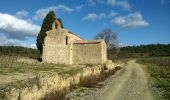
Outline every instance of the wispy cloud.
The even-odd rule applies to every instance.
[[[66,12],[70,12],[74,11],[74,9],[64,5],[60,4],[56,6],[52,6],[45,8],[40,9],[35,12],[35,16],[32,18],[37,19],[43,19],[49,11],[59,11]]]
[[[34,19],[43,19],[49,11],[55,11],[56,10],[56,6],[50,6],[50,7],[37,10],[35,14]]]
[[[80,5],[75,7],[75,10],[79,11],[85,6],[82,4]]]
[[[105,13],[101,13],[97,15],[96,13],[89,13],[89,14],[82,18],[82,20],[86,21],[84,20],[94,21],[98,19],[101,19],[106,18],[106,14]]]
[[[107,13],[101,13],[98,15],[98,19],[102,19],[107,17],[106,14]]]
[[[25,10],[21,10],[21,11],[16,12],[16,16],[20,18],[25,17],[27,17],[29,13],[29,12]]]
[[[8,38],[14,38],[22,40],[26,38],[26,37],[35,36],[36,36],[40,29],[41,28],[37,25],[31,23],[26,20],[21,19],[9,14],[1,13],[0,14],[0,32],[4,33]]]
[[[104,3],[104,0],[87,0],[87,5],[90,6],[95,6],[96,4],[100,4]]]
[[[148,22],[144,20],[142,14],[140,12],[136,12],[134,13],[130,13],[129,15],[125,16],[119,16],[115,18],[112,20],[110,21],[114,24],[116,24],[121,26],[122,27],[128,28],[129,27],[142,27],[147,26],[150,24]]]
[[[96,2],[93,0],[87,0],[87,4],[90,6],[92,6],[96,5]]]
[[[104,13],[106,12],[97,14],[95,13],[90,13],[83,17],[82,20],[86,21],[85,20],[91,21],[100,20],[102,19],[116,17],[114,16],[118,15],[118,13],[114,11],[111,10],[110,13]]]
[[[162,5],[167,4],[169,4],[170,2],[170,0],[161,0],[160,2]]]
[[[66,12],[70,12],[74,11],[74,9],[64,5],[59,4],[61,5],[56,6],[56,10],[65,11]]]
[[[118,13],[114,11],[110,11],[110,13],[108,17],[112,18],[113,17],[119,14],[120,13]]]
[[[113,6],[118,6],[122,7],[126,10],[130,10],[131,6],[127,0],[107,0],[107,4]]]
[[[98,18],[97,14],[93,13],[91,13],[89,14],[82,18],[84,19],[81,20],[87,20],[94,21]]]

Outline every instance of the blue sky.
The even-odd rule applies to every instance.
[[[110,28],[117,33],[120,46],[134,45],[147,44],[152,44],[161,43],[166,44],[170,43],[170,0],[11,0],[1,0],[0,5],[0,45],[15,45],[22,46],[31,47],[35,48],[35,44],[37,33],[39,32],[44,16],[51,10],[55,10],[57,17],[61,17],[65,28],[75,33],[84,39],[93,39],[94,36],[105,28]]]

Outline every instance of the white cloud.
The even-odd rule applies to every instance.
[[[16,12],[16,16],[20,18],[25,17],[27,17],[29,13],[29,12],[25,10],[21,10],[21,11]]]
[[[96,4],[100,4],[104,3],[104,0],[87,0],[87,5],[90,6],[95,6]]]
[[[0,32],[5,34],[8,38],[24,39],[27,37],[34,36],[36,36],[39,31],[40,31],[40,27],[25,20],[21,19],[18,18],[9,14],[0,13]]]
[[[47,8],[37,10],[35,14],[34,19],[43,19],[49,11],[55,11],[56,10],[56,6],[52,6]]]
[[[117,24],[123,27],[140,27],[147,26],[150,24],[148,22],[144,20],[142,14],[138,12],[134,12],[136,13],[130,13],[129,15],[125,16],[119,16],[115,18],[112,20],[111,21],[112,23]]]
[[[36,49],[37,48],[36,44],[30,44],[29,47],[32,48]]]
[[[119,14],[118,13],[113,11],[111,11],[109,15],[110,18],[115,16]]]
[[[36,44],[26,42],[26,41],[19,40],[17,39],[13,39],[4,37],[0,37],[0,45],[3,46],[21,46],[30,48],[34,48],[35,49],[36,48]]]
[[[101,13],[98,15],[95,13],[91,13],[89,14],[82,18],[84,19],[81,20],[85,20],[94,21],[98,19],[102,19],[107,17],[105,13]]]
[[[91,13],[89,14],[83,18],[83,20],[87,20],[94,21],[99,17],[94,13]]]
[[[70,12],[74,11],[75,10],[67,6],[63,5],[62,6],[61,4],[57,6],[56,9],[61,11]]]
[[[99,20],[106,18],[111,18],[117,15],[118,15],[118,13],[113,11],[110,11],[110,13],[102,13],[98,14],[94,13],[90,13],[88,14],[84,17],[81,19],[85,21],[86,20],[92,21]]]
[[[127,10],[129,10],[131,7],[128,1],[126,0],[107,0],[107,4],[113,6],[120,6]]]
[[[82,4],[80,5],[75,7],[76,10],[79,11],[85,6]]]
[[[74,11],[75,10],[71,8],[64,5],[59,4],[58,6],[51,6],[47,8],[43,8],[36,11],[34,18],[35,19],[43,19],[49,11],[57,11],[70,12]]]
[[[98,16],[99,19],[102,19],[107,17],[105,13],[100,13]]]

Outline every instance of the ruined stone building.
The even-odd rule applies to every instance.
[[[63,29],[61,28],[61,24],[57,19],[52,25],[52,30],[45,32],[47,33],[47,37],[46,35],[43,46],[43,51],[42,58],[43,62],[47,63],[64,64],[101,64],[106,63],[107,59],[107,54],[106,45],[104,40],[85,40],[81,39],[81,38],[65,29]]]

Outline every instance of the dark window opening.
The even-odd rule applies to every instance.
[[[58,29],[58,25],[56,21],[55,24],[55,29]]]
[[[68,43],[68,37],[66,35],[66,46]]]

